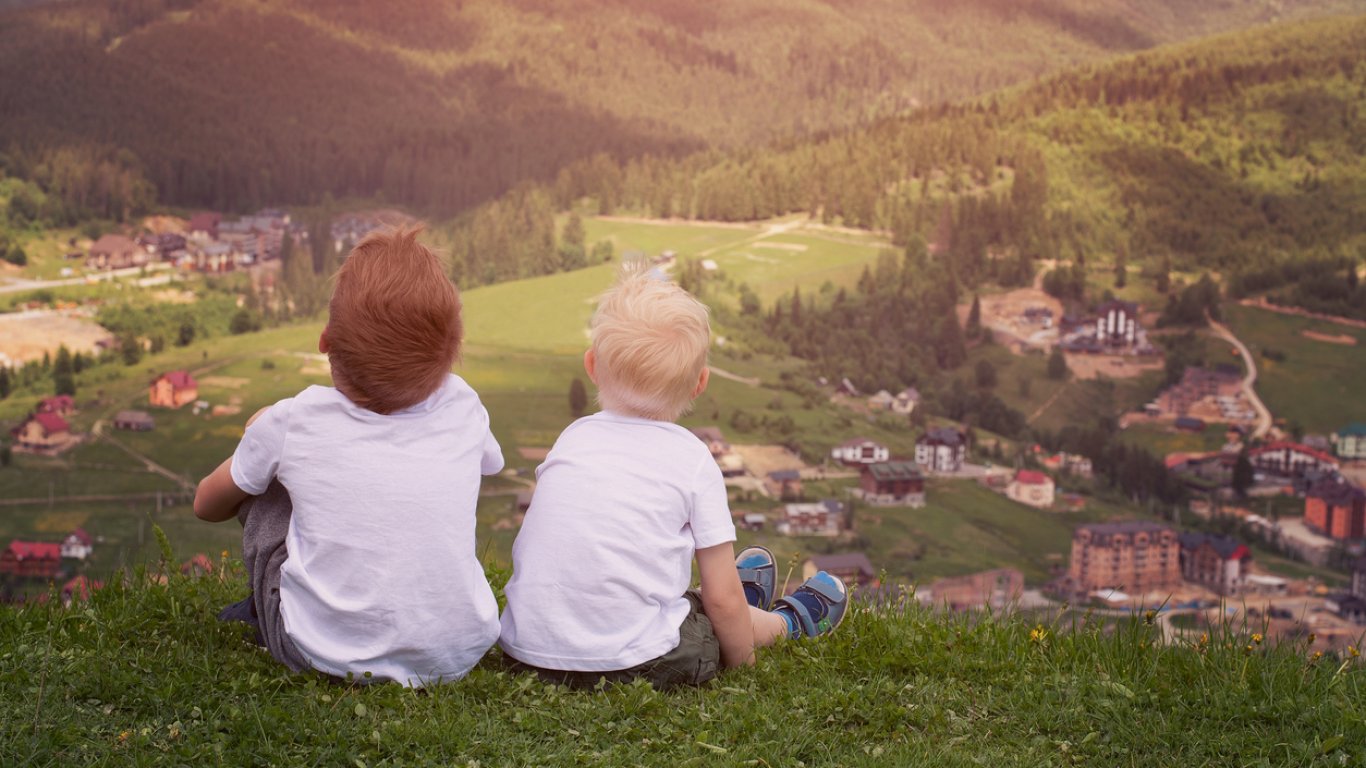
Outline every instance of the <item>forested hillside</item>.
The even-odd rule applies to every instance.
[[[550,179],[564,165],[600,152],[623,158],[676,154],[709,146],[736,147],[780,136],[851,126],[927,104],[969,96],[1087,61],[1213,31],[1363,5],[1359,0],[1226,0],[1216,3],[1055,0],[840,0],[748,0],[658,3],[651,0],[389,0],[384,3],[322,0],[78,0],[7,11],[0,18],[0,148],[3,173],[36,179],[66,217],[88,214],[119,218],[142,205],[149,187],[162,203],[244,210],[261,204],[314,202],[329,196],[380,196],[442,216],[494,196],[523,180]]]
[[[1034,276],[1037,259],[1063,259],[1076,271],[1087,258],[1115,264],[1117,272],[1138,265],[1165,293],[1169,270],[1221,270],[1236,294],[1324,277],[1343,289],[1323,310],[1366,313],[1366,292],[1347,274],[1366,248],[1361,221],[1366,195],[1366,17],[1355,16],[1262,29],[1140,55],[1103,67],[1078,69],[965,105],[943,107],[819,139],[730,154],[702,153],[682,160],[642,159],[619,165],[602,156],[564,169],[552,188],[519,192],[473,216],[457,241],[465,244],[467,262],[497,258],[489,237],[543,237],[506,221],[537,221],[536,206],[565,206],[588,197],[602,210],[739,221],[803,211],[833,224],[889,230],[899,245],[925,240],[961,286],[1022,284]],[[1045,285],[1065,298],[1082,298],[1086,276],[1063,269]]]

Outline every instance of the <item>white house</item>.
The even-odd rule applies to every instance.
[[[60,543],[60,557],[84,560],[93,552],[93,541],[87,532],[80,528],[76,528]]]
[[[1039,508],[1051,507],[1055,498],[1055,484],[1051,477],[1041,472],[1030,470],[1019,470],[1007,486],[1006,494],[1008,498],[1027,505]]]
[[[831,453],[832,458],[847,464],[870,464],[888,461],[890,454],[889,448],[867,438],[858,437],[847,441],[835,447]]]
[[[949,427],[937,427],[931,429],[917,441],[915,451],[915,463],[932,472],[949,473],[959,471],[966,457],[966,435],[957,429]]]

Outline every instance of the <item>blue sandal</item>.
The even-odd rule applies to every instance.
[[[821,571],[809,579],[791,595],[777,600],[773,610],[780,612],[790,612],[795,619],[802,636],[813,637],[830,633],[842,622],[848,605],[847,590],[844,583],[838,576]]]
[[[736,558],[736,566],[747,604],[766,611],[772,603],[776,589],[776,566],[774,557],[769,549],[761,546],[751,546],[741,551]]]

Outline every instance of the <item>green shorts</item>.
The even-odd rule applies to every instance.
[[[504,654],[508,667],[514,671],[534,671],[543,681],[581,689],[596,687],[601,680],[609,683],[625,683],[644,678],[656,689],[664,690],[683,685],[700,685],[716,677],[720,666],[719,643],[709,618],[705,615],[699,590],[688,590],[684,596],[690,603],[690,610],[680,627],[680,641],[677,647],[662,656],[626,669],[611,671],[570,671],[546,669],[523,663]]]

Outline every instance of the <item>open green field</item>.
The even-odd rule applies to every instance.
[[[588,243],[610,239],[618,253],[637,249],[652,257],[671,249],[681,257],[714,259],[723,278],[737,285],[747,283],[766,305],[796,287],[812,293],[827,282],[836,287],[853,287],[865,266],[871,267],[881,251],[892,246],[875,236],[823,229],[797,216],[753,225],[695,225],[684,222],[596,218],[584,220]]]
[[[1219,450],[1226,442],[1225,424],[1209,424],[1202,432],[1191,432],[1175,430],[1168,425],[1137,424],[1126,429],[1121,433],[1121,437],[1126,443],[1144,448],[1154,455],[1159,457],[1176,452],[1201,453]]]
[[[1297,317],[1239,305],[1225,305],[1226,325],[1249,347],[1256,358],[1258,369],[1257,391],[1276,418],[1299,424],[1309,433],[1331,433],[1353,421],[1366,421],[1366,398],[1362,397],[1366,371],[1366,330],[1307,318]],[[1305,330],[1334,337],[1344,336],[1354,340],[1353,344],[1330,343],[1305,337]],[[1267,359],[1267,352],[1284,358],[1280,360]]]

